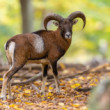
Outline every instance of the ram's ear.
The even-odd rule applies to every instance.
[[[53,24],[58,27],[59,25],[60,24],[56,21],[53,21]]]
[[[73,26],[74,25],[79,21],[76,19],[72,21]]]

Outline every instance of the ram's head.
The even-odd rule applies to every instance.
[[[44,20],[44,26],[47,31],[47,25],[50,20],[54,20],[58,22],[53,22],[57,27],[58,25],[58,27],[60,30],[62,37],[67,38],[71,38],[72,36],[72,26],[78,22],[78,20],[74,18],[81,18],[83,21],[84,22],[83,27],[84,28],[86,23],[86,19],[85,15],[81,12],[79,11],[78,11],[71,13],[67,18],[63,18],[63,17],[57,14],[51,14],[47,16]]]

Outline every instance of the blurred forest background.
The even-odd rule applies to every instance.
[[[84,63],[89,61],[95,58],[96,59],[100,60],[105,59],[110,60],[110,0],[0,0],[0,53],[0,57],[3,57],[3,62],[6,61],[4,49],[4,43],[11,37],[17,34],[23,33],[37,31],[35,30],[43,29],[43,20],[48,13],[56,13],[62,15],[63,17],[67,17],[71,12],[77,11],[81,11],[85,14],[87,19],[87,23],[85,28],[82,32],[82,22],[79,18],[79,22],[73,27],[73,37],[72,44],[62,61],[76,63]],[[57,28],[52,25],[48,25],[48,29],[55,29]]]

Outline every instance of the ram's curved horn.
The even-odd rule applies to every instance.
[[[86,24],[86,18],[84,14],[84,13],[81,12],[81,11],[77,11],[72,13],[68,16],[68,20],[69,18],[72,22],[73,20],[73,19],[77,18],[81,18],[83,21],[84,22],[83,27],[84,28]]]
[[[57,14],[49,14],[49,16],[48,14],[44,20],[44,26],[47,31],[47,25],[50,20],[55,20],[59,22],[61,22],[63,19],[64,18]]]

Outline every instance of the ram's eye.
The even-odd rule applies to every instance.
[[[56,26],[60,25],[59,24],[59,23],[55,21],[52,23]]]

